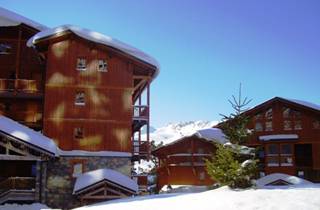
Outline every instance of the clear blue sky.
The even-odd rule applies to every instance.
[[[18,0],[0,0],[1,6],[25,16],[50,27],[68,23],[77,25],[97,31],[116,38],[134,46],[148,53],[157,59],[161,65],[161,73],[152,85],[152,126],[162,126],[169,122],[175,122],[193,120],[220,120],[219,113],[229,114],[232,110],[227,101],[232,94],[236,94],[240,81],[243,85],[244,94],[253,99],[251,107],[275,96],[300,99],[320,104],[320,0],[207,0],[90,0],[64,1],[58,0],[51,1],[35,0],[22,1]]]

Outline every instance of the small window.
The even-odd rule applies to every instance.
[[[85,93],[83,92],[77,92],[75,98],[75,105],[85,105]]]
[[[81,71],[85,71],[86,69],[86,59],[84,58],[77,58],[77,70]]]
[[[284,123],[284,130],[292,130],[291,123],[291,121],[289,120],[285,120]]]
[[[81,163],[77,163],[73,165],[73,177],[77,177],[83,173],[83,164]]]
[[[271,156],[278,155],[279,153],[279,149],[277,144],[270,144],[269,146],[268,144],[267,150],[268,148],[267,155],[267,156]]]
[[[258,120],[262,119],[262,115],[263,114],[259,113],[255,115],[255,119]]]
[[[276,156],[272,157],[267,157],[267,165],[272,167],[273,166],[279,166],[279,161],[278,157],[274,157]]]
[[[280,159],[281,163],[280,161],[281,166],[293,166],[293,160],[291,156],[289,157],[281,157]]]
[[[300,120],[296,121],[294,123],[294,129],[297,130],[301,130],[302,128],[302,124]]]
[[[81,127],[76,127],[78,128],[74,128],[74,138],[77,139],[82,139],[84,135],[83,128]]]
[[[205,181],[205,171],[204,173],[203,171],[199,173],[199,180],[203,181],[204,179]]]
[[[283,118],[289,118],[290,116],[291,109],[286,107],[284,107],[283,110]]]
[[[281,147],[281,155],[292,155],[292,146],[289,144],[282,144]]]
[[[267,110],[265,114],[265,118],[268,119],[272,119],[272,108],[271,108]]]
[[[313,129],[320,129],[320,120],[314,120],[313,123]]]
[[[11,49],[12,49],[11,45],[2,43],[0,43],[0,55],[4,55],[11,54]]]
[[[99,59],[98,62],[98,71],[105,72],[107,72],[107,60],[101,59]]]
[[[266,122],[265,123],[265,131],[272,131],[273,130],[272,125],[272,121],[268,121]]]
[[[294,110],[293,111],[293,115],[295,119],[301,119],[302,115],[301,112]]]
[[[263,126],[261,122],[256,122],[255,125],[255,131],[263,131]]]
[[[204,149],[202,148],[198,148],[198,154],[204,154]]]

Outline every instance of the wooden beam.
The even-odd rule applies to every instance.
[[[30,157],[36,159],[37,157],[29,153],[25,147],[24,148],[24,149],[17,148],[12,145],[11,142],[8,141],[7,143],[0,142],[0,146],[2,146],[12,151],[22,155]]]
[[[16,58],[16,62],[15,75],[16,73],[15,77],[16,77],[15,79],[19,78],[20,63],[21,47],[21,42],[22,32],[21,27],[19,27],[18,42],[17,51]],[[15,87],[16,89],[16,86]]]
[[[143,79],[150,80],[152,77],[148,75],[133,75],[133,79]]]

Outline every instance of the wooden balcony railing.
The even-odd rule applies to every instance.
[[[40,81],[23,79],[0,79],[0,91],[12,91],[30,93],[35,93],[42,92],[41,83]]]
[[[0,182],[0,194],[10,190],[27,190],[34,189],[35,187],[35,178],[33,177],[8,177]]]
[[[148,120],[149,118],[149,107],[145,105],[137,105],[133,106],[133,119],[136,120]]]

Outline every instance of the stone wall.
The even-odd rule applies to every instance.
[[[47,163],[47,177],[45,195],[45,203],[49,206],[53,208],[69,209],[80,206],[80,201],[72,194],[75,181],[76,181],[76,177],[73,177],[73,165],[77,163],[82,163],[83,167],[83,172],[86,172],[94,170],[103,168],[107,168],[115,170],[129,176],[131,175],[131,169],[132,169],[130,157],[60,157],[56,159]]]

